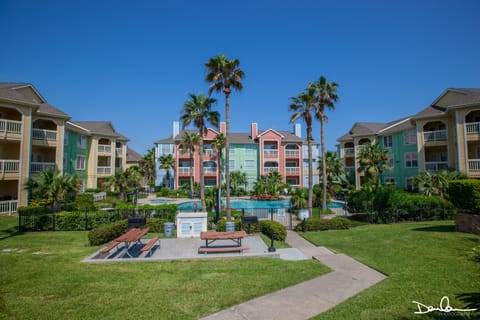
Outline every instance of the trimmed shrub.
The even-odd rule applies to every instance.
[[[108,242],[118,237],[124,233],[128,230],[128,220],[121,220],[116,222],[109,225],[102,226],[92,230],[88,234],[89,244],[93,246],[97,246]]]
[[[158,233],[163,233],[164,231],[164,223],[169,221],[163,219],[151,218],[147,218],[145,227],[149,229],[149,232]]]
[[[223,219],[221,219],[217,222],[216,227],[216,231],[218,231],[222,232],[226,231],[226,227],[225,224],[227,221],[227,220]],[[228,221],[232,221],[235,222],[235,230],[241,230],[241,221],[239,220],[228,220]]]
[[[461,209],[466,213],[480,213],[480,180],[468,179],[463,180],[453,180],[449,182],[449,186],[447,192],[447,196],[454,206]]]
[[[94,199],[94,195],[90,193],[85,193],[81,194],[78,194],[75,198],[75,204],[76,210],[84,212],[90,211],[94,211],[95,209]]]
[[[336,217],[332,219],[322,219],[310,218],[306,220],[306,231],[315,231],[338,230],[350,229],[350,222],[348,219],[341,217]],[[296,225],[296,231],[302,231],[302,224]]]
[[[280,223],[276,221],[266,220],[260,220],[259,222],[260,228],[262,233],[269,237],[269,238],[273,236],[273,239],[277,241],[285,241],[287,233],[286,227]]]

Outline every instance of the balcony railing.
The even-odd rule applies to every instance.
[[[217,153],[217,151],[213,149],[204,149],[204,154],[210,156],[215,156]]]
[[[117,156],[122,156],[123,154],[123,148],[116,148],[116,152]]]
[[[98,153],[108,153],[108,154],[112,152],[112,149],[110,145],[98,145]]]
[[[217,168],[208,167],[204,167],[203,170],[204,173],[207,174],[216,174],[217,170]]]
[[[0,173],[12,173],[19,172],[19,165],[20,161],[18,160],[0,160]]]
[[[53,130],[41,129],[36,128],[32,129],[32,138],[38,140],[44,140],[55,141],[57,138],[57,132]]]
[[[288,157],[293,157],[298,158],[300,154],[300,151],[298,150],[292,150],[286,149],[285,152],[285,156]]]
[[[278,149],[264,149],[264,156],[267,157],[278,157]]]
[[[471,159],[473,160],[468,160],[468,170],[471,171],[480,171],[480,159]]]
[[[264,167],[264,171],[263,169],[264,174],[269,174],[271,172],[278,172],[279,170],[279,168],[277,167]]]
[[[425,142],[438,141],[443,141],[447,140],[447,131],[445,130],[437,130],[435,131],[429,131],[423,132]]]
[[[55,168],[57,167],[55,162],[32,162],[30,166],[30,172],[33,173],[39,173],[49,168]]]
[[[466,123],[466,130],[467,134],[479,134],[480,132],[480,122],[474,122],[472,123]]]
[[[97,167],[97,174],[102,174],[107,175],[112,173],[112,168],[110,167],[99,167],[101,166]]]
[[[178,153],[179,157],[182,158],[188,158],[190,157],[190,153],[191,152],[187,151],[184,152],[180,150]]]
[[[425,162],[425,169],[426,171],[437,172],[443,170],[447,170],[448,168],[448,162],[446,161],[442,161],[438,162]]]
[[[22,124],[21,121],[9,120],[0,119],[0,132],[19,133],[21,133]]]
[[[299,175],[300,173],[300,168],[298,167],[287,167],[285,168],[286,174],[287,175]]]
[[[355,149],[353,148],[344,148],[344,152],[345,156],[354,156],[355,152]]]
[[[12,215],[12,214],[17,212],[18,200],[10,200],[6,201],[0,201],[0,214],[5,214]]]
[[[190,167],[179,167],[178,170],[178,174],[181,175],[189,175],[190,173]]]

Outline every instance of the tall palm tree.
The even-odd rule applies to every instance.
[[[200,137],[197,133],[191,133],[185,132],[183,137],[181,141],[180,142],[179,146],[183,153],[188,152],[189,156],[190,166],[189,164],[190,192],[191,197],[193,197],[194,192],[193,187],[194,189],[194,180],[193,176],[194,164],[194,155],[196,148],[196,147],[199,143]]]
[[[307,137],[308,159],[308,171],[309,175],[308,184],[308,206],[309,216],[312,217],[312,210],[313,188],[313,171],[312,148],[313,135],[312,132],[312,122],[313,118],[312,114],[315,110],[315,92],[312,88],[308,88],[297,97],[291,97],[292,102],[289,106],[289,111],[294,112],[290,118],[291,123],[301,118],[305,122],[306,126]]]
[[[155,153],[155,148],[151,148],[144,157],[140,160],[139,165],[140,170],[143,175],[145,180],[145,184],[149,186],[149,187],[153,187],[155,183],[156,172]]]
[[[325,154],[326,159],[325,164],[326,162],[327,180],[327,186],[329,190],[330,196],[334,196],[334,191],[333,188],[336,181],[339,185],[343,178],[344,172],[344,168],[341,159],[338,157],[336,152],[328,151]],[[322,166],[324,161],[320,161],[318,166],[318,170],[323,170]]]
[[[221,54],[208,60],[205,65],[208,71],[205,80],[211,84],[209,88],[209,96],[214,92],[223,92],[225,95],[226,143],[225,148],[225,173],[227,189],[226,190],[226,207],[227,219],[231,220],[230,195],[230,179],[229,156],[229,117],[230,113],[229,108],[229,96],[232,89],[239,91],[243,89],[242,81],[245,75],[243,71],[239,69],[240,61],[237,59],[229,60],[225,55]]]
[[[58,212],[60,202],[66,198],[70,194],[78,192],[79,181],[75,175],[67,175],[69,174],[62,175],[56,168],[48,168],[37,175],[30,177],[26,183],[25,188],[29,191],[31,198],[36,199],[42,198],[52,200],[52,212]]]
[[[326,119],[325,111],[326,106],[328,109],[333,111],[335,107],[334,104],[338,99],[337,90],[338,84],[334,82],[330,82],[323,76],[316,82],[309,84],[309,90],[311,89],[315,91],[316,99],[316,117],[320,122],[321,151],[322,165],[322,179],[323,183],[322,196],[322,210],[327,210],[327,199],[326,184],[327,176],[325,160],[325,139],[324,126]]]
[[[183,127],[184,128],[192,123],[198,129],[199,139],[199,151],[198,149],[200,166],[200,196],[203,210],[206,210],[204,187],[203,155],[203,139],[207,132],[207,123],[211,123],[214,127],[218,127],[219,123],[220,115],[217,111],[212,111],[212,106],[216,101],[216,99],[210,98],[202,94],[196,95],[192,93],[190,95],[190,99],[185,102],[182,111],[181,119]]]
[[[230,180],[232,188],[234,195],[237,194],[237,191],[240,186],[246,186],[248,182],[247,175],[246,173],[238,170],[230,173]]]
[[[127,198],[127,192],[129,188],[133,188],[138,186],[141,176],[137,168],[131,167],[123,171],[117,171],[114,175],[107,178],[104,183],[106,186],[116,188],[120,193],[120,197],[124,202]]]
[[[218,168],[218,189],[221,190],[222,182],[222,168],[223,152],[223,148],[225,148],[226,144],[226,136],[222,133],[221,133],[216,136],[214,140],[213,145],[217,150]]]
[[[176,161],[172,154],[165,154],[159,157],[160,164],[159,168],[165,170],[166,170],[166,186],[171,189],[171,179],[170,172],[171,170],[175,170],[175,163]],[[174,171],[174,175],[175,177],[175,173]],[[174,188],[172,189],[175,189],[175,185]]]
[[[364,172],[367,180],[372,186],[379,186],[379,177],[382,172],[391,168],[387,154],[387,150],[381,149],[378,142],[373,144],[369,143],[362,148],[359,153],[359,160],[360,164],[358,170],[360,172]]]

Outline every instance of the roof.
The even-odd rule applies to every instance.
[[[354,124],[349,132],[337,139],[337,141],[345,141],[352,140],[354,137],[361,136],[384,135],[406,130],[414,127],[410,120],[410,116],[396,120],[392,121],[388,123],[376,123],[362,122],[358,122]]]
[[[127,160],[126,158],[127,163],[136,162],[138,162],[143,159],[143,156],[138,153],[134,150],[127,146]]]
[[[90,133],[95,134],[110,136],[125,140],[129,141],[129,139],[116,131],[113,126],[111,122],[107,121],[75,121],[74,124],[76,124],[88,130]]]

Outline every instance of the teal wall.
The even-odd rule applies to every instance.
[[[235,171],[239,171],[247,173],[247,179],[249,179],[249,183],[248,187],[250,190],[253,186],[253,183],[259,175],[259,146],[256,144],[242,144],[230,143],[230,161],[234,160],[235,164],[235,168],[230,167],[230,172]],[[246,161],[248,164],[248,160],[253,160],[253,166],[251,167],[246,166]],[[225,170],[223,165],[223,175]],[[225,161],[225,159],[222,160]]]
[[[392,147],[384,147],[384,141],[383,136],[379,137],[381,138],[380,145],[382,148],[387,150],[389,155],[393,155],[393,165],[392,169],[384,172],[381,176],[382,182],[385,182],[385,178],[395,178],[395,185],[400,188],[407,188],[406,180],[415,176],[418,174],[418,167],[410,168],[405,166],[405,154],[412,152],[417,153],[417,144],[404,144],[404,134],[405,130],[400,132],[392,133]]]
[[[64,151],[64,165],[63,172],[69,174],[76,174],[80,179],[85,180],[87,179],[88,161],[89,152],[91,141],[90,137],[86,136],[86,146],[84,149],[77,146],[78,136],[79,138],[80,134],[69,130],[65,130],[66,138],[65,136]],[[77,155],[83,155],[85,158],[85,170],[76,170],[76,161]]]

